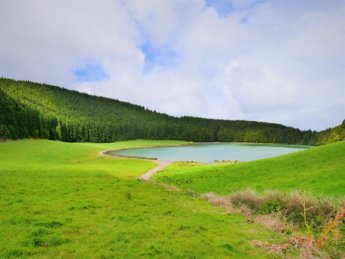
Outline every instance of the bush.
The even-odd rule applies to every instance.
[[[321,227],[331,218],[335,216],[337,209],[336,205],[329,200],[309,197],[303,194],[299,193],[288,194],[286,193],[270,191],[262,194],[258,194],[252,190],[245,190],[247,191],[238,192],[228,197],[228,198],[235,207],[245,206],[251,210],[253,214],[273,214],[280,213],[287,221],[300,228],[308,228],[312,227],[314,231],[321,232]]]

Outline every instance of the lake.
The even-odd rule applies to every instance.
[[[116,155],[133,157],[154,158],[167,161],[194,161],[206,163],[211,163],[217,160],[246,161],[255,160],[277,156],[299,151],[309,147],[307,146],[285,145],[263,144],[224,143],[198,143],[192,145],[173,147],[142,148],[120,150],[108,152],[111,155]]]

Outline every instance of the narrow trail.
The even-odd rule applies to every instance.
[[[154,174],[162,170],[170,164],[173,162],[169,161],[153,160],[152,160],[151,161],[156,163],[158,166],[154,168],[151,169],[144,174],[139,177],[138,180],[148,181]]]
[[[155,167],[149,170],[138,178],[138,180],[147,181],[149,181],[152,176],[156,173],[162,170],[173,162],[169,161],[155,160],[149,159],[145,159],[134,157],[131,158],[135,159],[139,159],[147,161],[151,161],[157,164],[157,167]],[[99,157],[117,157],[124,158],[121,156],[112,156],[108,154],[107,153],[112,150],[104,150],[97,153],[98,158]],[[130,158],[132,157],[127,157]]]

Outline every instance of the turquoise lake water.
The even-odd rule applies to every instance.
[[[254,144],[230,143],[203,143],[201,144],[195,144],[186,146],[172,147],[146,148],[130,149],[114,151],[110,152],[111,155],[116,155],[131,156],[149,158],[156,158],[160,160],[173,161],[194,161],[206,163],[210,163],[216,160],[246,161],[255,160],[277,156],[299,151],[308,147],[301,146]]]

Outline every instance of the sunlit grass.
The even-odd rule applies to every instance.
[[[176,163],[170,166],[155,176],[155,180],[177,186],[184,189],[189,189],[200,192],[215,192],[219,194],[227,194],[250,188],[259,191],[271,190],[288,191],[302,191],[308,194],[322,197],[326,196],[329,197],[340,198],[345,197],[345,141],[313,148],[295,153],[277,157],[255,161],[232,164],[208,165],[208,166],[186,163]]]
[[[267,230],[255,224],[248,224],[244,217],[233,215],[227,215],[223,209],[214,207],[204,201],[179,192],[170,192],[156,185],[136,181],[137,177],[156,165],[149,161],[103,157],[96,157],[99,151],[109,149],[148,146],[181,144],[184,142],[148,141],[133,141],[105,144],[77,143],[73,144],[40,140],[11,141],[0,144],[0,257],[30,257],[59,258],[129,257],[133,258],[152,257],[233,257],[237,258],[260,257],[270,257],[264,251],[251,245],[251,240],[263,240],[271,242],[283,242],[287,238]]]

